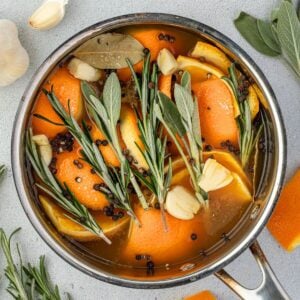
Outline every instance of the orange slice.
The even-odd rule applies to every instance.
[[[228,73],[228,68],[230,67],[231,63],[231,62],[225,54],[224,52],[223,52],[218,48],[210,44],[200,41],[199,40],[192,51],[191,50],[190,56],[196,58],[202,58],[202,59],[220,69],[226,74]]]
[[[254,85],[251,85],[248,90],[249,93],[247,97],[247,101],[248,101],[251,114],[251,119],[253,120],[256,116],[259,111],[259,100],[256,91],[253,86]]]
[[[209,64],[200,62],[196,59],[180,55],[177,57],[178,67],[179,69],[190,72],[191,78],[192,83],[201,82],[207,80],[207,79],[220,78],[225,75],[221,70]]]
[[[202,291],[198,293],[188,296],[184,297],[183,300],[217,300],[217,298],[208,290],[204,290],[206,291]]]
[[[103,183],[103,180],[96,174],[92,173],[92,168],[89,164],[79,158],[83,157],[80,152],[80,147],[75,144],[73,151],[69,152],[64,152],[56,156],[56,168],[57,170],[56,177],[61,184],[66,183],[70,189],[74,194],[77,197],[78,201],[87,207],[94,210],[98,210],[103,209],[104,206],[108,205],[108,202],[104,194],[94,189],[94,185]]]
[[[70,110],[73,115],[77,120],[81,118],[83,114],[83,103],[81,95],[80,80],[77,79],[70,74],[66,67],[62,67],[56,69],[43,86],[44,89],[49,90],[53,87],[55,94],[65,109],[68,110],[68,101],[70,101]],[[33,111],[34,114],[39,114],[49,119],[54,122],[58,123],[62,123],[60,119],[53,109],[45,94],[41,91],[38,95]],[[65,128],[61,126],[54,125],[48,122],[38,118],[34,117],[32,119],[32,126],[34,134],[44,134],[50,139],[55,137],[59,133],[65,130]]]
[[[271,233],[284,249],[291,251],[300,245],[300,181],[300,169],[298,169],[294,175],[283,188],[282,192],[277,205],[268,223],[267,227]]]
[[[120,118],[120,130],[122,138],[126,146],[129,151],[129,155],[132,155],[137,162],[137,166],[141,168],[148,169],[147,163],[142,153],[139,148],[139,147],[144,151],[144,146],[140,137],[140,132],[138,126],[138,121],[135,113],[133,109],[127,104],[123,104],[122,106]]]
[[[46,214],[56,228],[61,234],[66,235],[76,240],[84,242],[91,241],[99,239],[99,238],[87,230],[79,224],[71,220],[65,215],[66,213],[63,209],[48,198],[40,194],[39,198]],[[103,231],[106,236],[110,237],[122,230],[129,225],[130,217],[126,215],[116,221],[114,221],[110,218],[99,212],[92,213],[99,226],[100,225]]]

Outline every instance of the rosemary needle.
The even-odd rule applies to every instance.
[[[121,165],[120,172],[117,171],[116,168],[107,166],[99,149],[92,139],[90,135],[89,131],[85,122],[82,123],[82,129],[71,114],[69,109],[69,113],[67,113],[55,95],[53,89],[50,91],[43,91],[47,96],[49,101],[53,108],[69,131],[77,141],[82,148],[81,153],[85,161],[91,165],[91,166],[105,183],[106,187],[100,187],[101,191],[105,194],[108,201],[118,207],[127,211],[127,213],[137,221],[130,203],[130,195],[128,189],[129,182],[126,175],[130,172],[128,165],[125,163]],[[43,119],[49,122],[52,122],[45,117],[36,114],[35,116]]]
[[[37,175],[43,183],[43,185],[39,184],[36,184],[40,189],[56,200],[59,205],[72,215],[72,217],[67,215],[70,219],[81,225],[89,231],[96,235],[100,237],[106,242],[110,245],[111,242],[104,234],[101,228],[90,213],[86,207],[79,202],[75,196],[70,190],[66,184],[64,184],[64,187],[59,184],[55,177],[50,171],[48,167],[45,163],[38,150],[35,143],[32,138],[33,137],[31,128],[26,133],[26,142],[25,146],[26,154]]]
[[[84,96],[88,113],[90,117],[96,125],[99,130],[103,133],[118,157],[121,166],[121,170],[127,170],[123,177],[128,177],[132,185],[143,208],[147,210],[148,205],[139,185],[126,157],[124,155],[119,141],[117,129],[117,124],[120,117],[121,105],[121,90],[120,83],[116,74],[112,72],[105,82],[102,97],[102,99],[97,98],[93,90],[86,82],[82,82],[82,92]]]
[[[7,292],[16,300],[34,300],[38,299],[51,300],[61,300],[60,292],[56,284],[53,288],[49,280],[45,265],[45,257],[43,256],[40,257],[39,267],[36,267],[29,264],[27,266],[23,265],[19,249],[17,244],[17,250],[19,255],[20,263],[20,268],[18,269],[13,259],[11,251],[11,240],[14,235],[20,230],[20,228],[16,229],[7,239],[7,237],[3,229],[0,228],[0,246],[2,249],[5,256],[7,262],[7,266],[5,269],[5,275],[9,281],[9,284],[7,288]],[[68,294],[68,300],[70,297]]]
[[[166,136],[162,137],[162,129],[160,128],[160,122],[154,109],[157,98],[158,69],[156,64],[153,65],[151,73],[150,68],[150,53],[145,57],[144,61],[141,84],[139,81],[131,63],[128,59],[127,62],[132,73],[141,103],[141,116],[136,109],[136,113],[138,120],[138,126],[141,136],[141,140],[145,149],[142,149],[136,144],[146,161],[149,169],[149,174],[146,178],[136,170],[135,174],[156,197],[160,205],[164,227],[167,231],[167,227],[164,208],[164,203],[171,184],[172,174],[172,164],[171,157],[167,157],[166,148],[167,140]],[[165,173],[165,161],[168,161],[168,167]]]

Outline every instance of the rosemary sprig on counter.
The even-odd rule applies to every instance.
[[[80,145],[82,148],[81,154],[83,155],[83,159],[88,163],[89,163],[106,185],[105,187],[100,187],[101,192],[105,194],[109,202],[122,209],[126,210],[128,214],[132,216],[136,220],[135,216],[130,203],[130,195],[128,185],[127,174],[129,174],[128,166],[125,164],[121,165],[120,172],[115,168],[107,166],[100,151],[97,146],[93,141],[90,135],[89,131],[85,122],[82,123],[82,130],[81,128],[76,120],[71,114],[69,108],[69,115],[65,110],[57,98],[53,91],[44,91],[46,94],[52,106],[66,127]],[[45,117],[38,115],[34,116],[48,120]]]
[[[193,97],[191,91],[191,80],[189,72],[184,72],[181,81],[181,85],[175,83],[174,94],[176,105],[165,94],[158,92],[159,103],[156,107],[158,117],[165,127],[176,146],[189,172],[195,193],[196,197],[202,206],[207,207],[208,194],[200,188],[199,183],[202,173],[202,145],[200,124],[198,106],[198,102],[193,100]],[[179,143],[179,138],[182,142],[183,146]]]
[[[33,139],[32,131],[30,128],[26,133],[26,140],[25,144],[26,154],[37,175],[43,183],[44,185],[37,183],[36,182],[36,186],[57,201],[57,203],[69,213],[73,216],[68,216],[71,220],[75,221],[94,234],[100,237],[106,242],[110,244],[111,242],[104,234],[101,228],[94,219],[86,207],[79,202],[75,196],[70,190],[67,185],[61,186],[58,182],[55,177],[50,171],[40,154]]]
[[[251,118],[251,113],[249,104],[246,97],[245,99],[239,88],[239,84],[234,62],[229,69],[229,77],[223,77],[224,81],[225,79],[232,89],[234,94],[240,110],[240,115],[236,118],[239,130],[239,139],[240,157],[243,168],[246,168],[251,154],[260,135],[263,126],[260,126],[256,129],[253,125]]]
[[[6,171],[6,169],[5,165],[0,165],[0,180],[2,180],[4,175],[5,175]]]
[[[118,136],[117,127],[117,123],[120,117],[121,105],[121,89],[119,79],[115,73],[111,73],[105,83],[101,99],[97,98],[93,90],[86,82],[82,82],[82,92],[86,101],[87,110],[91,118],[99,129],[104,135],[114,150],[120,162],[121,169],[124,179],[128,177],[135,191],[140,202],[144,209],[148,209],[148,205],[131,168],[128,161],[122,151]]]
[[[35,267],[28,264],[27,266],[23,265],[20,254],[19,249],[17,244],[17,250],[19,255],[20,261],[20,266],[19,271],[13,259],[11,251],[11,240],[14,234],[18,232],[20,228],[16,230],[7,238],[5,232],[0,227],[0,245],[2,249],[5,256],[7,262],[7,266],[5,269],[5,275],[9,281],[7,291],[14,299],[19,300],[34,300],[38,299],[51,300],[62,300],[57,284],[53,288],[49,280],[45,265],[45,257],[43,256],[40,257],[39,267]],[[68,300],[70,297],[68,294]]]
[[[146,178],[138,171],[134,172],[140,180],[156,197],[160,205],[164,227],[167,228],[164,211],[164,203],[171,183],[172,173],[171,157],[167,158],[166,149],[167,137],[162,137],[162,131],[159,127],[160,122],[156,115],[156,111],[154,110],[154,106],[157,101],[157,90],[158,72],[156,63],[153,66],[151,75],[150,72],[150,53],[145,57],[144,62],[141,83],[137,78],[136,74],[130,61],[128,59],[128,64],[131,70],[141,104],[141,115],[136,109],[136,113],[138,120],[138,126],[141,136],[141,140],[145,149],[139,148],[144,157],[149,169],[150,173]],[[165,173],[165,164],[166,158],[168,161],[168,168]]]

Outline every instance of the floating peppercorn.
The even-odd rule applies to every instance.
[[[198,239],[197,238],[197,234],[193,233],[191,235],[191,239],[194,240]]]
[[[108,145],[108,141],[107,140],[103,140],[102,142],[102,146],[107,146]]]
[[[142,259],[142,256],[139,254],[138,253],[135,257],[135,259],[139,261],[140,260]]]
[[[206,146],[205,144],[204,150],[210,152],[208,151],[212,151],[212,146],[208,144]]]
[[[76,177],[75,180],[78,184],[79,183],[82,181],[82,178],[80,177]]]
[[[98,138],[95,142],[97,146],[100,146],[102,143],[103,142],[99,139]]]

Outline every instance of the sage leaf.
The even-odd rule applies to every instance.
[[[198,102],[196,98],[194,101],[194,108],[192,118],[192,125],[193,135],[195,140],[198,145],[198,146],[202,147],[201,133],[200,122],[199,113]]]
[[[177,84],[175,84],[174,92],[174,96],[175,100],[178,110],[181,115],[182,119],[189,125],[193,114],[194,106],[193,99],[191,93],[185,88]]]
[[[279,54],[281,53],[281,50],[279,42],[277,38],[276,34],[272,28],[272,23],[258,19],[257,20],[257,27],[260,34],[266,45]]]
[[[300,23],[296,11],[294,7],[290,2],[284,1],[280,6],[278,13],[277,30],[278,34],[278,38],[280,42],[282,50],[284,56],[298,76],[300,76]]]
[[[143,49],[144,49],[143,45],[133,37],[129,35],[117,33],[106,33],[95,37],[89,40],[80,46],[73,54],[76,57],[96,68],[103,69],[118,69],[127,67],[126,59],[130,60],[131,64],[135,64],[143,59],[144,55]]]
[[[185,135],[186,131],[186,130],[182,122],[180,113],[177,108],[176,106],[171,99],[170,99],[164,94],[160,92],[158,92],[158,96],[161,109],[161,113],[159,113],[159,110],[156,110],[157,117],[161,120],[162,119],[166,120],[167,123],[172,129],[176,133],[181,137]],[[161,114],[162,112],[163,116]]]
[[[116,126],[120,116],[121,106],[121,88],[119,80],[116,74],[117,73],[111,73],[107,79],[104,86],[103,93],[103,102],[107,112],[108,117],[113,123]]]
[[[182,76],[181,81],[181,86],[183,86],[190,94],[191,92],[191,77],[189,72],[185,71]]]
[[[275,51],[268,46],[262,38],[257,26],[257,19],[254,17],[244,12],[241,12],[238,18],[234,20],[234,23],[237,29],[241,34],[249,43],[251,45],[258,51],[266,55],[271,56],[277,56],[280,54],[276,51]]]

